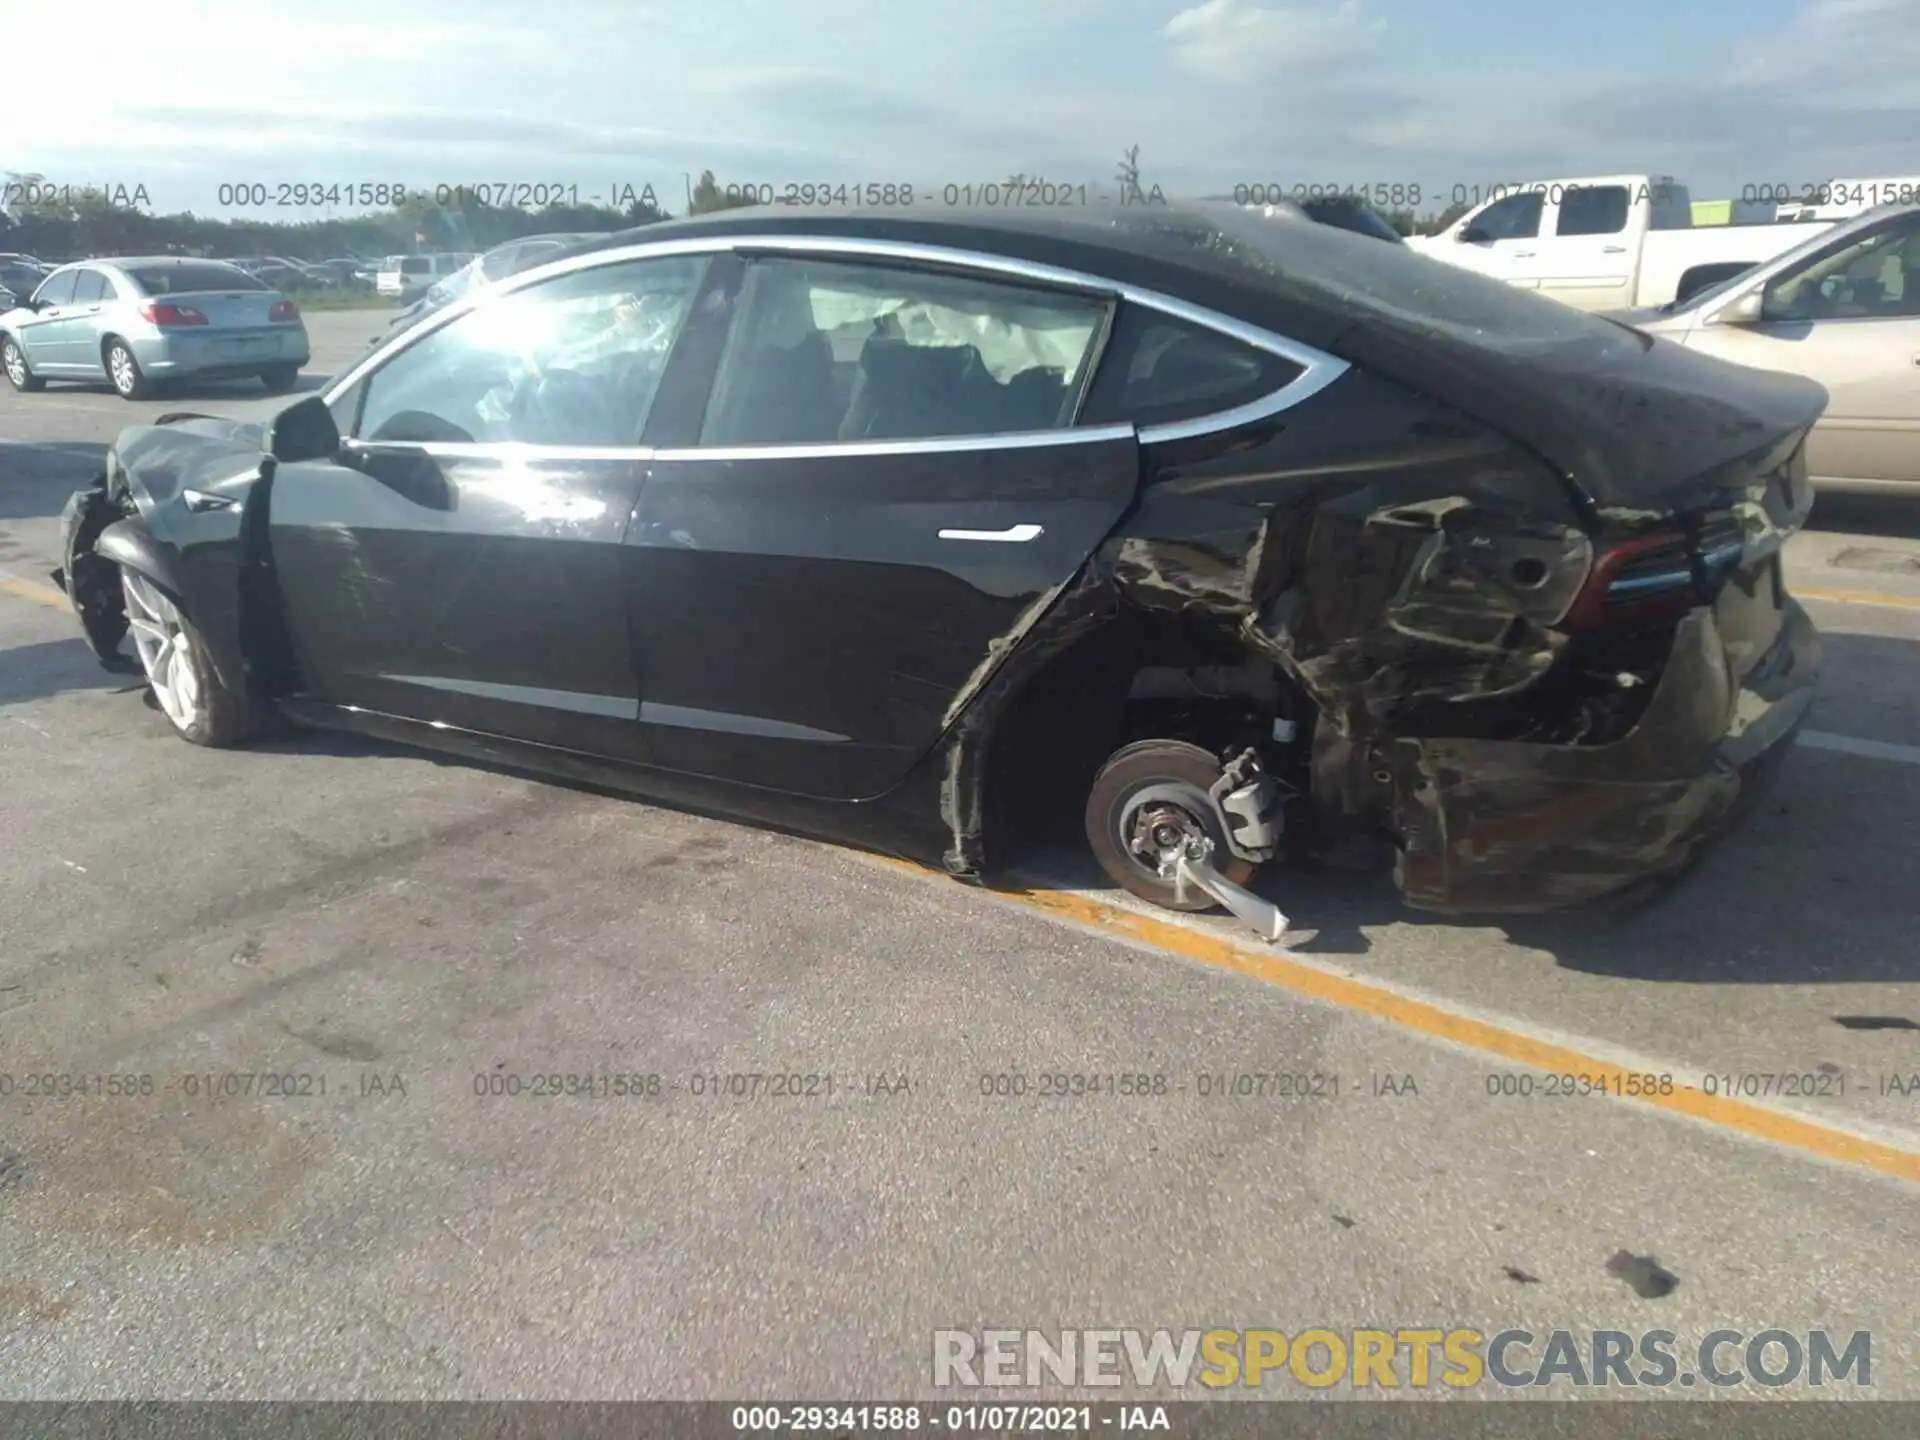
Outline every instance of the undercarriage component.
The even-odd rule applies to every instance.
[[[1208,793],[1220,817],[1227,846],[1240,858],[1260,864],[1274,858],[1284,827],[1283,810],[1284,792],[1279,784],[1262,770],[1257,753],[1249,747],[1228,763]]]
[[[1198,888],[1253,928],[1266,940],[1277,943],[1288,929],[1288,919],[1277,906],[1226,879],[1211,863],[1210,852],[1204,841],[1196,841],[1190,848],[1181,852],[1175,863],[1175,878],[1178,889]]]

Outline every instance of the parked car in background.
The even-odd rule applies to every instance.
[[[1625,311],[1616,317],[1656,337],[1721,359],[1810,378],[1826,388],[1830,402],[1807,442],[1807,463],[1814,485],[1831,489],[1888,490],[1920,495],[1920,203],[1879,208],[1833,228],[1757,269],[1680,303],[1654,310]]]
[[[416,298],[437,281],[453,275],[474,257],[443,253],[388,256],[383,262],[376,276],[376,290],[380,294],[407,302]]]
[[[1117,885],[1176,910],[1224,904],[1273,939],[1285,920],[1244,884],[1289,842],[1383,834],[1411,906],[1477,914],[1555,909],[1678,874],[1776,770],[1815,697],[1818,636],[1783,584],[1780,548],[1809,512],[1802,443],[1826,400],[1817,384],[1714,360],[1335,226],[1275,221],[1226,205],[1156,207],[1149,213],[819,214],[740,210],[632,229],[500,282],[404,331],[267,424],[193,416],[121,432],[102,478],[67,502],[62,580],[91,646],[111,664],[128,629],[167,726],[198,745],[239,745],[277,714],[513,763],[872,846],[978,879],[1024,838],[1071,825]]]
[[[373,273],[363,262],[350,258],[337,258],[318,262],[315,267],[329,276],[341,288],[356,289],[369,291],[373,290]]]
[[[1411,238],[1407,244],[1424,254],[1589,311],[1658,305],[1689,296],[1793,248],[1831,223],[1695,225],[1691,198],[1685,186],[1665,176],[1618,175],[1592,178],[1543,181],[1515,188],[1473,209],[1438,235]]]
[[[25,300],[50,273],[49,269],[33,262],[0,256],[0,313]]]
[[[475,287],[494,283],[559,254],[571,247],[600,237],[598,232],[543,234],[507,242],[477,257],[450,276],[436,282],[389,322],[390,329],[407,326],[467,293]]]
[[[0,316],[0,368],[17,391],[37,391],[49,380],[106,381],[126,400],[145,398],[157,384],[178,379],[255,375],[273,392],[291,389],[311,355],[307,331],[296,304],[234,266],[218,261],[172,257],[96,259],[55,269],[26,302]]]
[[[1301,201],[1283,200],[1249,205],[1244,207],[1271,218],[1292,218],[1330,225],[1398,245],[1406,241],[1387,219],[1357,197],[1334,197],[1316,197]]]

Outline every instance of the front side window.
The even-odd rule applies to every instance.
[[[1545,199],[1538,191],[1507,196],[1488,207],[1470,223],[1469,233],[1491,241],[1534,238],[1538,237]]]
[[[1556,233],[1560,236],[1589,236],[1618,234],[1626,228],[1629,210],[1629,192],[1626,186],[1573,187],[1564,194],[1560,206]]]
[[[1200,326],[1132,304],[1122,307],[1082,418],[1083,425],[1130,423],[1143,427],[1179,422],[1221,413],[1273,394],[1303,375],[1303,365]]]
[[[571,273],[510,294],[493,296],[456,320],[407,346],[368,377],[357,436],[368,443],[503,443],[609,447],[637,446],[662,374],[706,268],[704,257],[678,256],[634,261]]]
[[[1105,302],[972,277],[838,262],[778,259],[756,262],[749,270],[700,435],[702,446],[800,444],[948,438],[1042,431],[1069,427],[1105,317]]]
[[[70,303],[74,294],[79,272],[74,269],[57,273],[47,279],[36,293],[36,302],[42,306],[56,306]]]
[[[1909,218],[1833,248],[1768,283],[1763,302],[1763,319],[1783,322],[1823,320],[1920,317],[1920,220]]]

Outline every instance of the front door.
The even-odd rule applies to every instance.
[[[1071,430],[1109,313],[1108,297],[1010,284],[991,276],[793,257],[755,258],[719,322],[715,382],[698,424],[654,453],[627,545],[644,740],[654,764],[819,798],[866,799],[885,793],[932,747],[999,662],[1133,503],[1141,463],[1131,425]]]
[[[31,369],[41,375],[66,373],[63,351],[64,327],[73,308],[72,301],[80,271],[71,269],[50,275],[37,289],[34,296],[35,309],[15,323],[15,334]]]
[[[644,471],[638,442],[683,316],[700,282],[704,260],[672,256],[583,269],[483,301],[477,308],[414,339],[405,339],[339,402],[345,444],[339,462],[283,466],[274,477],[270,504],[273,557],[303,676],[317,700],[620,758],[638,759],[637,706],[621,547]]]
[[[1920,482],[1920,215],[1909,214],[1849,237],[1768,281],[1758,324],[1723,324],[1698,327],[1689,345],[1743,365],[1792,372],[1816,380],[1829,391],[1829,406],[1808,440],[1808,470],[1813,479]]]
[[[1488,205],[1450,233],[1453,240],[1453,252],[1444,259],[1520,288],[1539,288],[1541,237],[1547,197],[1542,191],[1526,191],[1506,196]]]

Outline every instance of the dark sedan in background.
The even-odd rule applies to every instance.
[[[1224,904],[1273,937],[1285,919],[1242,887],[1258,865],[1365,835],[1385,837],[1408,902],[1433,911],[1529,911],[1601,897],[1679,871],[1786,750],[1814,694],[1818,638],[1782,584],[1779,548],[1809,510],[1802,444],[1825,404],[1819,386],[1718,362],[1342,228],[1198,206],[1039,217],[731,213],[633,230],[464,298],[407,330],[266,427],[187,415],[123,433],[100,481],[68,504],[65,585],[95,649],[111,664],[128,629],[166,721],[197,744],[241,744],[278,714],[591,779],[671,802],[810,830],[980,876],[1025,838],[1071,824],[1117,883],[1164,906]]]

